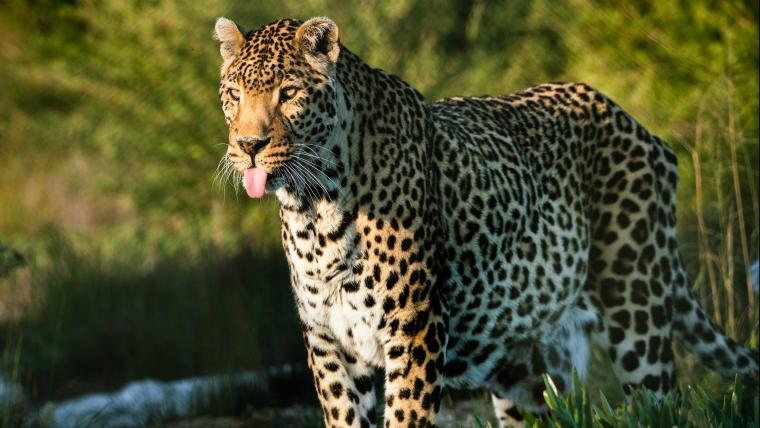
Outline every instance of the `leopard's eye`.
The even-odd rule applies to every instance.
[[[280,90],[280,103],[285,102],[291,99],[296,96],[299,90],[300,89],[294,86],[289,86],[281,89]]]
[[[233,88],[229,88],[227,92],[232,99],[236,101],[239,101],[240,97],[240,90]]]

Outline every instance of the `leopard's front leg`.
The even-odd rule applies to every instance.
[[[385,345],[385,404],[384,421],[385,427],[414,427],[418,428],[435,426],[436,416],[439,409],[443,378],[445,335],[445,325],[437,303],[424,310],[395,313],[388,325],[388,334],[392,337]]]
[[[343,349],[335,338],[331,337],[327,330],[319,331],[307,327],[304,332],[304,337],[308,355],[308,364],[312,372],[314,384],[324,413],[325,427],[354,427],[367,428],[376,426],[374,383],[373,382],[373,369]]]

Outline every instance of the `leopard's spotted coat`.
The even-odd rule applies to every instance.
[[[230,132],[227,160],[241,172],[255,165],[271,174],[266,187],[281,203],[282,243],[288,259],[309,362],[327,426],[368,427],[376,424],[373,372],[378,366],[385,369],[385,426],[433,426],[443,386],[489,388],[501,425],[519,420],[515,405],[539,412],[544,410],[541,374],[550,373],[560,390],[567,390],[572,366],[584,373],[591,341],[605,347],[625,388],[642,386],[664,394],[675,384],[671,340],[679,337],[704,363],[728,376],[757,374],[757,355],[726,337],[693,298],[675,240],[676,158],[667,146],[601,93],[583,84],[547,84],[506,96],[455,98],[429,102],[401,79],[369,66],[339,43],[337,26],[327,18],[315,18],[304,23],[286,18],[246,33],[222,17],[215,28],[224,61],[220,94]]]

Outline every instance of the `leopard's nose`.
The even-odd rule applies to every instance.
[[[237,140],[237,144],[241,150],[253,158],[258,153],[270,142],[271,138],[269,137],[265,138],[253,137],[239,137]]]

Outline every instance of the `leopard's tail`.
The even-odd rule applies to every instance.
[[[652,151],[651,165],[659,165],[664,175],[672,179],[655,180],[655,184],[662,204],[668,207],[669,216],[663,214],[657,217],[665,219],[659,223],[666,226],[662,229],[661,234],[671,252],[671,258],[661,265],[661,271],[670,273],[665,280],[673,286],[672,293],[673,300],[672,329],[674,337],[682,343],[690,354],[694,355],[702,364],[728,378],[732,378],[738,374],[743,378],[749,380],[758,376],[758,352],[738,344],[726,335],[704,310],[691,290],[691,283],[685,270],[683,261],[677,248],[675,222],[675,196],[677,192],[677,158],[662,140],[654,136],[654,145],[661,149]]]
[[[704,310],[690,289],[689,282],[683,269],[679,266],[676,270],[675,277],[673,328],[674,335],[698,361],[727,378],[732,378],[737,374],[746,381],[756,380],[758,376],[758,351],[738,344],[724,333],[721,329]]]

